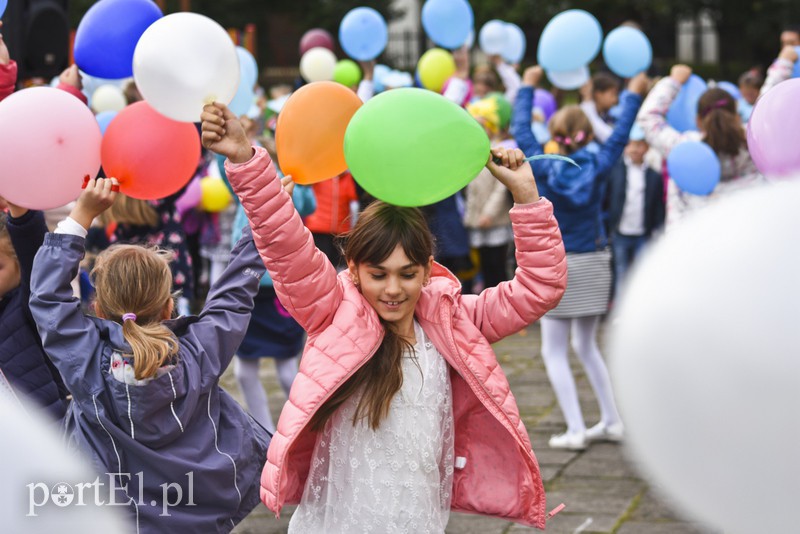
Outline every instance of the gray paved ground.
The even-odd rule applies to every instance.
[[[592,445],[586,450],[578,453],[548,449],[547,440],[551,434],[562,432],[566,427],[547,378],[539,352],[539,327],[535,325],[495,345],[495,351],[508,377],[541,467],[547,495],[548,510],[563,502],[567,508],[548,522],[547,532],[555,534],[600,533],[633,534],[717,534],[683,519],[641,479],[630,462],[626,460],[623,446],[605,443]],[[450,518],[447,534],[520,534],[537,530],[505,521],[470,515],[453,513]],[[293,507],[285,507],[279,521],[263,506],[258,506],[233,532],[237,534],[276,534],[285,532]],[[578,382],[581,403],[588,426],[597,421],[599,412],[589,385],[578,362],[573,357],[573,366]],[[276,419],[285,398],[276,380],[272,361],[263,360],[261,368],[262,380],[267,388],[273,414]],[[223,385],[241,401],[230,369],[223,378]]]

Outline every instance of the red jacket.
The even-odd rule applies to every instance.
[[[347,171],[329,180],[313,184],[313,190],[317,203],[317,210],[305,219],[305,225],[312,233],[331,234],[337,235],[346,232],[350,229],[350,202],[358,200],[354,181],[350,173]]]
[[[17,79],[17,71],[18,71],[16,62],[12,60],[8,65],[0,65],[0,101],[1,101],[14,92]]]

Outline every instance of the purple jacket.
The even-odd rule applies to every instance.
[[[114,378],[109,370],[113,353],[131,354],[119,323],[83,315],[70,287],[84,253],[84,238],[66,234],[48,234],[34,262],[30,303],[45,349],[63,376],[73,396],[66,423],[70,444],[90,456],[106,485],[102,493],[108,502],[109,472],[129,474],[116,479],[115,502],[127,504],[139,532],[228,532],[259,503],[259,475],[271,437],[217,383],[244,336],[264,268],[248,229],[232,253],[231,263],[212,289],[200,315],[165,322],[178,336],[180,348],[173,369],[144,385],[129,385]],[[182,489],[182,500],[163,517],[165,501],[178,502],[177,488],[164,499],[165,485],[178,484]]]

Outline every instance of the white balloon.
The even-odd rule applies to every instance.
[[[481,29],[478,37],[480,49],[487,55],[498,55],[503,53],[507,46],[508,42],[508,34],[506,28],[506,23],[496,18],[485,23]]]
[[[673,227],[637,264],[623,295],[612,338],[611,369],[632,453],[643,469],[688,513],[731,534],[797,531],[796,507],[800,496],[800,458],[796,452],[800,437],[800,372],[798,310],[800,299],[800,252],[796,246],[800,217],[800,183],[794,182],[749,189],[717,201]]]
[[[127,105],[127,101],[121,89],[114,85],[102,85],[93,92],[91,99],[91,109],[97,114],[107,111],[112,111],[119,112]]]
[[[546,75],[552,84],[560,89],[569,90],[577,89],[583,86],[590,78],[590,72],[588,66],[584,66],[574,70],[556,72],[550,71],[546,71]]]
[[[301,75],[307,82],[326,81],[332,81],[337,60],[333,52],[323,47],[316,47],[310,49],[302,56],[299,67]]]
[[[213,102],[230,103],[237,90],[240,75],[239,62],[233,41],[223,27],[208,17],[193,13],[174,13],[159,19],[146,30],[137,44],[133,59],[134,78],[143,97],[155,110],[174,120],[186,122],[198,122],[204,105]]]

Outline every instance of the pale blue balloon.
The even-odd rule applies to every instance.
[[[501,55],[504,60],[511,64],[516,64],[521,62],[525,55],[527,44],[524,32],[516,25],[512,23],[505,24],[507,34],[506,41],[506,46]]]
[[[486,55],[500,55],[506,49],[508,38],[508,34],[506,30],[506,23],[500,20],[494,19],[484,24],[479,33],[478,39],[480,48]]]
[[[568,90],[578,89],[590,80],[590,72],[588,66],[582,66],[578,68],[568,71],[545,71],[547,77],[552,85],[561,89]]]
[[[681,132],[693,130],[697,130],[696,118],[697,114],[697,105],[702,94],[707,90],[707,86],[706,82],[696,75],[692,74],[689,79],[682,87],[676,98],[673,102],[666,115],[667,121],[672,127]]]
[[[792,76],[794,78],[800,77],[800,60],[799,60],[794,63],[794,64]],[[800,57],[800,46],[795,46],[795,50]]]
[[[4,13],[7,6],[7,0],[0,0],[0,17],[2,17]]]
[[[100,127],[101,133],[104,134],[112,120],[117,116],[117,111],[103,111],[105,112],[98,113],[95,117]]]
[[[678,187],[683,191],[696,195],[709,195],[720,181],[721,169],[719,158],[711,147],[705,143],[697,141],[687,141],[679,144],[672,149],[667,159],[667,166],[670,176]]]
[[[373,74],[373,83],[376,94],[377,93],[384,91],[385,87],[383,83],[383,78],[387,75],[392,71],[389,67],[383,64],[377,64],[374,69]]]
[[[607,35],[603,47],[603,55],[605,63],[613,73],[623,78],[629,78],[647,70],[652,62],[652,46],[645,34],[636,28],[626,26],[622,26],[615,29]]]
[[[422,25],[427,35],[436,45],[449,49],[456,49],[462,46],[466,41],[474,23],[474,13],[468,1],[464,0],[427,0],[423,6],[421,13]]]
[[[247,114],[255,99],[253,86],[244,84],[244,80],[242,80],[238,86],[237,91],[228,107],[232,112],[238,116],[241,116]]]
[[[368,61],[374,59],[382,53],[388,42],[388,30],[385,20],[376,9],[365,7],[357,7],[346,14],[342,20],[339,29],[339,40],[343,50],[352,58],[361,61]]]
[[[725,91],[730,95],[737,101],[742,98],[741,92],[738,87],[731,82],[725,81],[716,83],[716,87],[717,87]]]
[[[551,19],[545,27],[540,38],[537,53],[538,62],[545,70],[556,72],[573,71],[590,63],[599,53],[602,42],[602,29],[596,18],[585,10],[573,9],[562,12]]]
[[[256,60],[248,50],[240,46],[236,46],[236,50],[239,61],[240,69],[240,78],[241,82],[250,87],[254,86],[258,80],[258,68]]]

